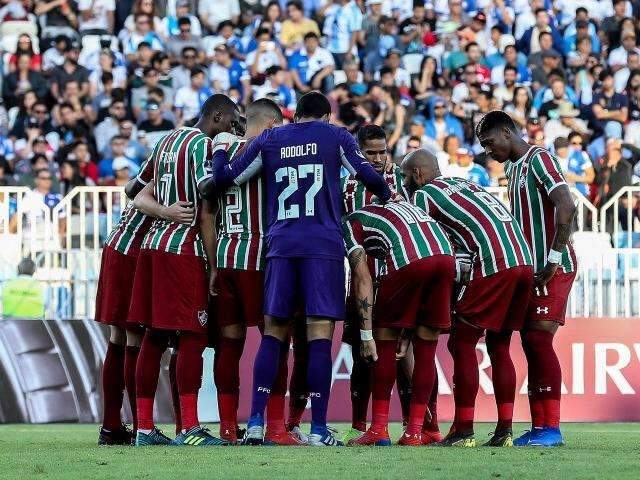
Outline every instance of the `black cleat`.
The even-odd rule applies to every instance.
[[[469,447],[471,448],[476,446],[475,436],[473,432],[465,433],[459,433],[455,431],[451,431],[444,439],[436,444],[437,446],[448,447]]]
[[[496,431],[492,434],[492,437],[482,446],[493,447],[513,447],[513,434],[511,429],[506,430]]]
[[[101,426],[99,434],[98,445],[132,445],[135,438],[133,433],[126,424],[122,424],[120,428],[115,430],[107,430],[102,427]]]

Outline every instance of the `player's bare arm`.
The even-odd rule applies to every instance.
[[[215,218],[217,214],[217,202],[204,200],[202,207],[200,219],[200,232],[208,262],[210,275],[209,280],[209,291],[210,295],[216,295],[217,293],[214,286],[217,275],[216,253],[217,245],[217,237],[215,225]]]
[[[361,355],[366,361],[371,362],[377,361],[377,355],[375,342],[372,333],[373,299],[373,285],[371,276],[367,264],[365,251],[361,248],[357,248],[349,254],[349,261],[360,323],[360,330],[362,342],[361,347]]]
[[[566,185],[560,185],[548,195],[553,204],[555,209],[555,235],[551,245],[551,250],[549,254],[547,263],[543,269],[535,277],[535,282],[537,287],[542,287],[546,285],[556,273],[559,264],[561,260],[561,255],[570,239],[573,221],[577,210],[572,196],[569,189]]]
[[[178,201],[169,206],[165,206],[158,203],[153,193],[154,186],[154,182],[150,182],[136,195],[133,201],[134,207],[143,213],[154,217],[163,219],[172,222],[188,225],[193,222],[195,215],[195,211],[192,202]]]

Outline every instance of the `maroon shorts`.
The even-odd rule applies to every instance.
[[[566,309],[570,292],[576,275],[576,271],[569,273],[558,272],[549,282],[541,293],[535,289],[530,297],[526,317],[526,322],[539,321],[552,321],[561,325],[565,324]]]
[[[374,326],[382,328],[414,328],[418,325],[441,329],[446,329],[450,327],[450,302],[452,287],[455,276],[455,258],[448,255],[437,255],[416,261],[380,279],[380,284],[374,308]]]
[[[207,307],[208,301],[208,284],[204,258],[195,256],[174,254],[161,251],[142,249],[139,254],[128,320],[129,323],[139,324],[152,328],[176,331],[189,331],[206,334],[208,319]]]
[[[127,324],[132,290],[136,268],[137,256],[123,254],[109,246],[105,246],[102,253],[101,266],[97,289],[95,312],[95,320],[100,323],[125,328],[133,327]]]
[[[250,327],[263,325],[264,321],[263,309],[264,301],[264,272],[259,271],[219,268],[217,276],[218,294],[216,299],[217,305],[217,323],[219,327],[237,324],[243,324]]]
[[[471,324],[483,329],[494,331],[509,330],[519,330],[523,327],[526,314],[526,310],[523,306],[528,305],[533,284],[533,266],[518,266],[500,271],[490,276],[474,278],[469,284],[463,286],[454,308],[455,314]]]

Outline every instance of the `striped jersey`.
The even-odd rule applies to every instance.
[[[117,224],[109,234],[106,241],[106,245],[121,253],[134,256],[138,254],[145,236],[152,224],[153,218],[144,214],[133,207],[133,202],[129,202],[123,211]],[[141,183],[145,185],[153,179],[153,163],[150,156],[142,166],[136,178]]]
[[[391,273],[419,259],[442,254],[453,255],[453,250],[445,231],[431,217],[418,207],[407,202],[391,203],[380,205],[373,204],[364,207],[347,216],[343,222],[343,232],[346,249],[348,255],[357,248],[363,248],[368,255],[385,261],[387,272]]]
[[[352,175],[349,175],[341,178],[341,183],[343,195],[343,203],[344,213],[348,215],[361,208],[372,203],[374,195],[364,187],[365,186]],[[401,168],[394,165],[392,170],[382,175],[392,192],[396,192],[401,194],[406,198],[408,198],[403,186],[403,178]]]
[[[414,203],[421,208],[444,227],[456,247],[471,255],[474,266],[471,279],[475,276],[484,277],[515,266],[532,265],[532,258],[528,244],[519,225],[503,204],[479,185],[461,178],[440,176],[417,191],[414,197]]]
[[[533,145],[524,156],[517,160],[506,162],[505,171],[508,181],[508,191],[512,214],[520,225],[529,244],[533,257],[534,270],[537,272],[543,269],[547,262],[547,258],[555,233],[555,208],[548,195],[556,188],[566,183],[557,160],[547,150]],[[562,254],[561,269],[566,273],[575,271],[576,267],[575,255],[570,241]]]
[[[152,156],[155,183],[154,194],[157,201],[164,206],[168,206],[178,201],[192,202],[196,212],[193,222],[189,226],[161,219],[155,219],[145,238],[142,248],[180,254],[204,256],[204,249],[201,238],[199,225],[201,209],[201,199],[198,193],[197,184],[212,175],[207,167],[213,152],[213,141],[198,129],[187,127],[182,127],[171,132],[159,142]]]
[[[266,219],[263,196],[264,190],[262,176],[257,176],[238,186],[232,186],[219,198],[219,220],[217,250],[217,267],[245,270],[263,270],[265,265],[263,236]],[[248,140],[239,140],[230,147],[228,153],[229,159],[233,161],[234,156],[244,148]]]

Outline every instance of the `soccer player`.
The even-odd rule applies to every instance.
[[[374,362],[372,388],[372,424],[363,435],[350,440],[349,445],[390,445],[388,430],[389,400],[396,375],[396,349],[403,329],[415,330],[413,341],[415,364],[412,377],[412,393],[408,423],[398,445],[422,446],[422,430],[428,402],[436,379],[435,354],[440,330],[450,328],[450,300],[456,268],[452,247],[443,229],[421,209],[407,202],[400,202],[383,205],[368,205],[346,217],[343,226],[345,243],[351,268],[354,291],[360,317],[361,355],[368,362]],[[365,254],[384,260],[388,274],[380,278],[375,304],[371,274],[365,258]]]
[[[213,95],[204,102],[202,115],[194,127],[183,127],[175,130],[161,140],[152,159],[154,167],[153,179],[134,200],[134,206],[144,212],[153,213],[148,204],[153,199],[165,206],[179,200],[191,203],[195,211],[195,221],[188,225],[158,219],[154,221],[144,240],[137,264],[129,320],[146,326],[136,374],[138,425],[136,445],[153,445],[169,443],[167,438],[153,424],[153,404],[158,379],[160,358],[165,349],[171,332],[178,332],[178,354],[176,372],[181,414],[181,432],[170,444],[199,446],[227,444],[200,426],[197,413],[197,395],[201,384],[202,354],[207,342],[207,286],[205,250],[210,253],[214,228],[214,216],[203,211],[201,191],[211,189],[212,177],[207,165],[213,150],[212,136],[222,131],[236,131],[240,122],[238,109],[230,99],[223,95]]]
[[[505,172],[508,179],[508,190],[512,213],[522,228],[533,255],[534,277],[534,291],[527,308],[524,330],[520,334],[528,365],[529,398],[533,429],[514,441],[515,446],[534,445],[555,446],[564,444],[560,429],[561,369],[553,344],[553,338],[559,326],[564,324],[568,297],[576,274],[577,262],[570,238],[576,207],[557,161],[547,150],[537,146],[531,146],[521,139],[513,120],[503,111],[493,111],[486,114],[477,125],[476,134],[487,155],[502,163],[506,162]]]
[[[413,196],[414,203],[425,211],[441,225],[449,235],[457,250],[470,255],[472,263],[469,276],[454,306],[454,318],[448,345],[454,361],[454,382],[455,419],[450,432],[440,444],[444,446],[475,446],[473,427],[475,399],[479,388],[479,375],[476,354],[476,346],[486,329],[486,343],[492,366],[492,377],[498,414],[498,423],[492,437],[485,446],[511,446],[513,409],[516,387],[516,373],[509,351],[512,332],[523,327],[525,312],[522,306],[527,304],[533,284],[533,270],[530,250],[520,226],[503,205],[479,185],[460,178],[441,176],[436,157],[426,150],[417,150],[407,155],[402,164],[406,188]]]
[[[214,168],[217,187],[221,189],[232,183],[240,185],[261,171],[265,184],[267,215],[265,289],[265,331],[254,364],[254,384],[251,414],[245,439],[248,444],[263,443],[264,409],[277,372],[283,342],[288,338],[289,322],[301,303],[307,319],[308,359],[308,383],[312,407],[312,424],[308,444],[316,446],[340,445],[327,426],[326,418],[332,375],[331,344],[335,321],[344,319],[345,296],[344,247],[340,228],[342,209],[340,185],[340,171],[342,164],[352,173],[357,173],[368,188],[384,202],[392,196],[388,186],[361,154],[355,141],[346,130],[329,124],[331,109],[328,99],[318,92],[310,92],[301,97],[296,108],[295,123],[266,131],[258,137],[230,164],[223,148],[214,153]]]
[[[143,332],[139,327],[126,323],[128,314],[137,259],[142,241],[153,219],[134,208],[132,202],[125,207],[117,224],[108,236],[103,250],[97,290],[95,320],[110,327],[110,337],[103,365],[103,422],[100,430],[98,445],[131,445],[137,426],[135,383],[136,364]],[[184,202],[178,202],[163,208],[158,214],[171,221],[182,223],[189,223],[193,220],[194,210]],[[134,197],[153,176],[153,163],[146,160],[135,180],[131,180],[125,188],[127,195]],[[133,417],[133,433],[122,424],[120,415],[125,385]]]
[[[353,364],[350,380],[352,411],[352,426],[342,440],[346,443],[351,439],[362,435],[366,429],[367,414],[371,390],[370,366],[360,356],[359,318],[352,294],[348,298],[342,341],[350,345],[352,350]],[[358,144],[366,159],[385,180],[393,192],[397,192],[406,198],[401,169],[390,161],[387,147],[385,131],[379,126],[372,124],[359,129],[357,135]],[[341,178],[345,214],[349,214],[373,202],[373,195],[352,175],[346,175]],[[397,363],[398,368],[397,375],[398,393],[400,398],[404,423],[408,420],[411,392],[411,377],[413,369],[413,354],[410,348]],[[441,440],[437,424],[437,381],[430,401],[427,426],[423,440]],[[375,277],[384,273],[378,269],[384,264],[372,258],[367,258],[369,269]]]
[[[214,371],[220,417],[220,437],[232,443],[237,443],[237,410],[239,398],[239,364],[245,343],[247,327],[257,326],[263,329],[263,302],[265,247],[263,238],[266,221],[263,196],[264,184],[262,177],[255,177],[242,185],[229,187],[219,198],[219,212],[220,224],[216,248],[216,261],[217,273],[211,275],[210,284],[211,293],[217,295],[217,323],[219,334]],[[284,416],[289,342],[283,342],[279,372],[267,405],[267,424],[265,443],[280,445],[300,445],[301,441],[285,429]],[[231,144],[227,152],[232,163],[236,154],[265,130],[281,125],[283,117],[279,107],[271,100],[259,99],[249,105],[246,112],[247,124],[246,137]]]

